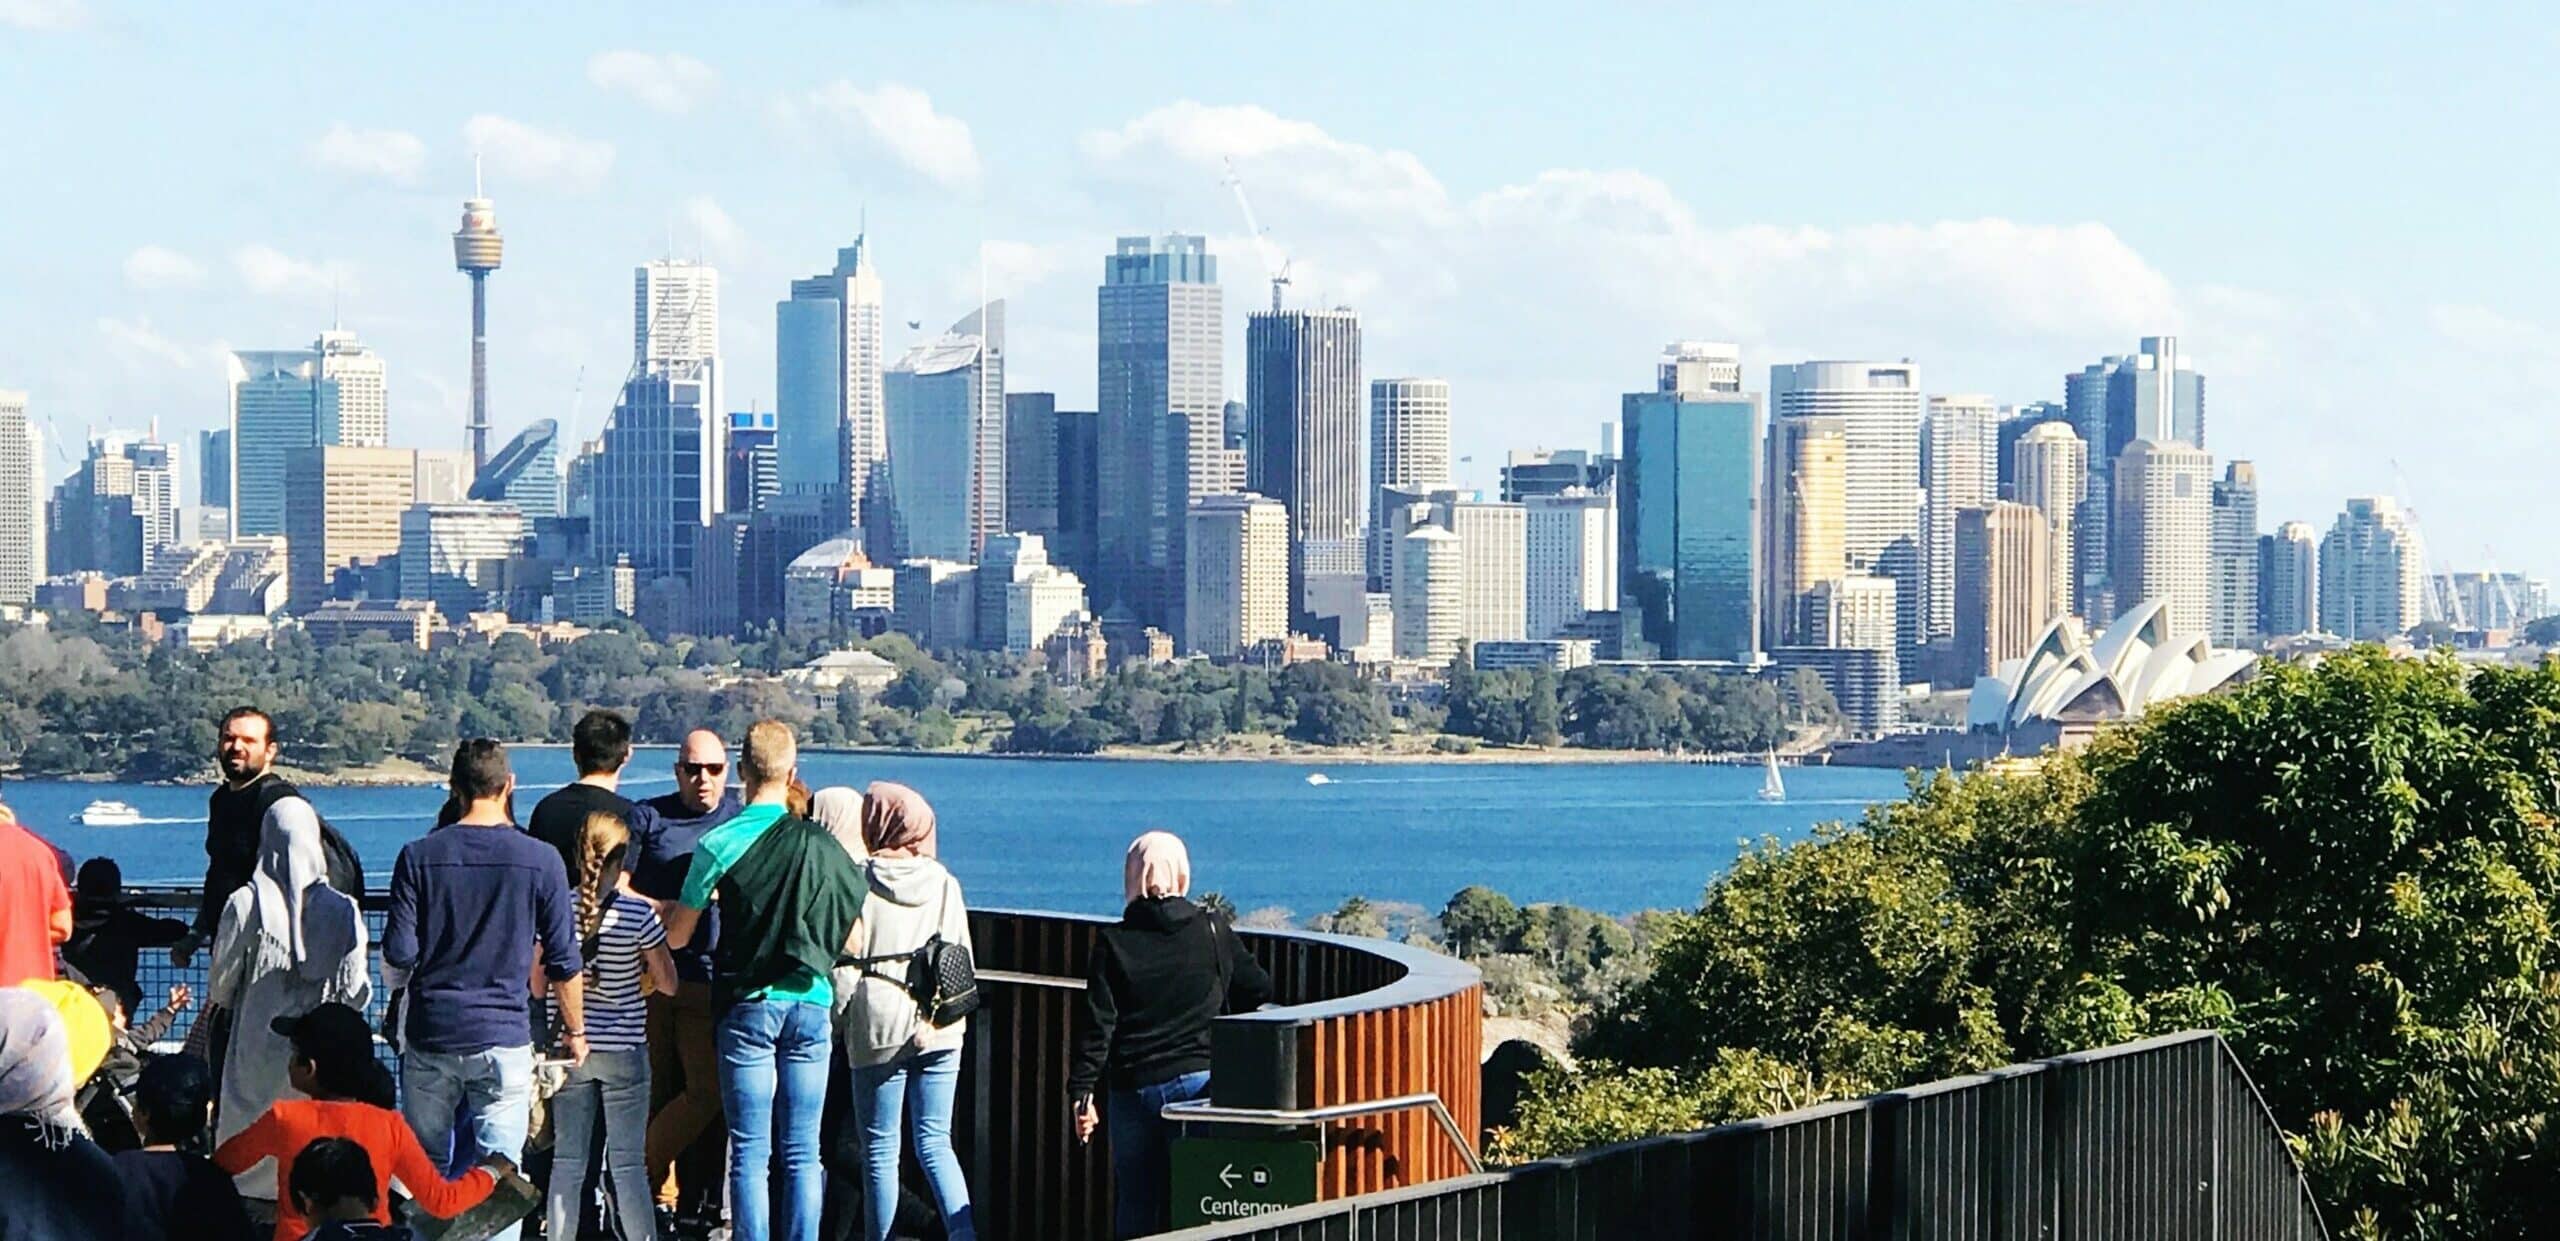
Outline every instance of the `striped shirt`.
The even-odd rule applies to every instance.
[[[666,943],[665,931],[651,903],[643,898],[617,890],[602,917],[596,954],[585,973],[584,1011],[587,1039],[592,1050],[628,1050],[646,1046],[645,1011],[642,992],[643,954]]]

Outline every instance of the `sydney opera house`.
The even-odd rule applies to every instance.
[[[2151,600],[2133,607],[2092,641],[2075,618],[2062,617],[2050,624],[2024,658],[2003,663],[1995,673],[1978,679],[1968,703],[1968,731],[2002,737],[2011,752],[2030,752],[2052,743],[2079,739],[2104,723],[2137,715],[2154,704],[2215,689],[2250,674],[2257,657],[2248,651],[2214,650],[2202,634],[2172,632],[2164,601]]]

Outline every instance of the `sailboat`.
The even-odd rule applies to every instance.
[[[1766,802],[1783,802],[1786,798],[1786,793],[1772,747],[1764,756],[1764,782],[1757,795],[1760,800]]]

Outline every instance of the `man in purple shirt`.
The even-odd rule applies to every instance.
[[[503,746],[492,739],[474,739],[457,746],[449,777],[458,819],[403,847],[394,866],[383,944],[385,974],[404,978],[407,993],[401,1066],[403,1111],[425,1150],[453,1175],[493,1153],[520,1161],[528,1131],[533,1056],[526,984],[538,954],[559,1003],[569,1055],[580,1063],[586,1058],[581,961],[571,893],[559,852],[514,828],[506,809],[515,782]],[[517,1227],[495,1234],[497,1241],[516,1241]]]

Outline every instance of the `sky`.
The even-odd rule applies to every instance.
[[[337,6],[0,0],[0,388],[27,389],[63,474],[85,430],[159,428],[174,438],[224,421],[224,350],[304,347],[335,320],[387,356],[394,444],[460,448],[468,382],[467,280],[451,268],[450,240],[479,155],[508,249],[491,285],[491,414],[500,438],[543,416],[595,434],[630,363],[631,267],[671,253],[717,265],[730,403],[771,406],[773,303],[865,227],[886,285],[893,355],[967,313],[982,287],[1009,300],[1008,387],[1091,408],[1095,286],[1116,235],[1203,232],[1222,263],[1230,396],[1242,397],[1244,313],[1268,303],[1267,261],[1289,264],[1293,304],[1358,308],[1367,375],[1449,378],[1461,482],[1490,487],[1506,450],[1590,446],[1671,339],[1736,341],[1755,389],[1773,362],[1912,358],[1929,392],[2059,401],[2063,373],[2169,333],[2208,378],[2206,449],[2258,462],[2263,522],[2330,524],[2346,495],[2397,494],[2419,511],[2436,566],[2560,572],[2560,253],[2548,241],[2560,187],[2560,22],[2523,4],[1716,4],[1395,0],[888,0],[671,6],[587,3]],[[1232,169],[1264,230],[1258,244],[1227,181]]]

